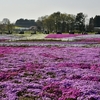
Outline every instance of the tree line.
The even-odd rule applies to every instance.
[[[61,12],[56,12],[50,15],[51,16],[46,16],[40,17],[37,21],[37,23],[38,29],[43,30],[49,30],[50,32],[54,32],[52,31],[56,32],[59,31],[64,32],[75,31],[73,30],[80,31],[84,31],[85,29],[85,18],[86,16],[82,13],[78,13],[76,16],[72,14],[60,13]]]
[[[14,30],[15,26],[24,27],[38,26],[37,27],[37,31],[41,32],[42,31],[57,32],[74,32],[72,31],[79,32],[93,32],[95,31],[94,28],[100,27],[100,16],[98,15],[96,15],[93,19],[93,17],[89,19],[89,24],[86,24],[86,21],[87,15],[82,13],[83,12],[77,13],[77,15],[70,14],[58,12],[55,12],[50,15],[47,15],[39,17],[37,21],[33,20],[23,19],[24,18],[19,19],[18,18],[14,24],[10,23],[10,20],[7,18],[5,18],[1,21],[0,26],[0,32],[2,32],[6,30],[7,31],[10,33]]]
[[[36,24],[35,20],[21,19],[23,18],[19,19],[15,22],[16,27],[17,26],[22,27],[27,27],[36,26]]]
[[[49,30],[50,32],[55,31],[55,32],[59,31],[64,32],[68,32],[72,31],[70,32],[74,31],[79,33],[82,32],[94,32],[95,26],[96,28],[100,27],[100,16],[98,15],[96,15],[93,19],[93,17],[89,19],[89,24],[86,24],[86,21],[87,15],[82,13],[83,12],[77,13],[77,15],[62,13],[58,12],[54,12],[53,14],[45,16],[40,17],[37,21],[37,26],[39,30]]]

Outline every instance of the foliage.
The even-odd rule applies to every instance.
[[[81,32],[85,31],[85,20],[86,16],[82,13],[79,13],[76,15],[75,24],[76,29],[80,31]]]
[[[64,32],[69,32],[70,28],[72,31],[74,28],[74,26],[75,16],[71,14],[62,13],[58,12],[54,12],[54,13],[48,16],[44,16],[40,17],[37,21],[38,28],[43,31],[47,30],[46,31],[49,30],[47,31],[54,32],[59,32],[57,31]]]
[[[100,16],[96,15],[94,18],[94,27],[100,27]]]
[[[89,31],[92,32],[94,31],[94,19],[93,18],[94,17],[90,18],[89,23]]]
[[[4,18],[1,23],[0,26],[0,31],[3,33],[7,31],[9,31],[6,33],[12,33],[13,29],[14,29],[15,25],[10,23],[10,20],[8,18]]]

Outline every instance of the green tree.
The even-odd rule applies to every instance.
[[[94,19],[93,18],[94,17],[90,18],[89,23],[89,31],[92,32],[94,31]]]
[[[85,31],[85,21],[86,15],[83,14],[83,13],[79,13],[76,15],[75,24],[76,30],[77,30],[81,32]]]
[[[52,17],[55,23],[54,22],[56,32],[59,31],[64,32],[68,31],[67,32],[71,29],[72,30],[73,29],[73,25],[75,21],[75,16],[71,14],[62,13],[58,12],[54,12],[56,13],[51,14]]]
[[[60,31],[61,24],[60,20],[61,21],[60,15],[62,14],[59,12],[53,12],[55,13],[51,14],[51,17],[53,17],[55,28],[56,33],[58,31]]]
[[[47,30],[46,29],[46,20],[48,16],[47,15],[45,16],[39,17],[37,21],[36,21],[38,29],[38,30],[43,31]]]
[[[49,16],[49,17],[45,19],[45,26],[48,31],[52,32],[54,29],[54,20],[52,16]]]
[[[71,14],[62,13],[58,12],[54,12],[54,13],[48,16],[47,15],[45,16],[39,17],[37,21],[38,30],[39,29],[44,31],[45,30],[52,32],[52,31],[59,32],[57,31],[64,32],[69,32],[69,30],[74,30],[75,16]]]
[[[69,14],[67,14],[67,20],[66,18],[67,26],[67,32],[72,31],[74,31],[75,17],[75,15]]]
[[[67,23],[66,18],[67,20],[67,14],[65,13],[61,13],[60,18],[61,22],[60,20],[61,24],[61,32],[66,32],[66,27]]]
[[[100,16],[98,15],[97,14],[94,18],[94,27],[100,27]]]

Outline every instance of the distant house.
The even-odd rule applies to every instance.
[[[37,30],[37,26],[32,26],[31,25],[30,30]]]
[[[100,27],[94,27],[94,31],[98,32],[99,30],[100,32]]]

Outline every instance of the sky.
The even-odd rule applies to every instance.
[[[12,23],[16,22],[16,20],[21,18],[26,19],[34,19],[36,21],[39,17],[47,15],[50,15],[55,12],[59,12],[58,11],[62,13],[64,13],[78,15],[76,14],[82,12],[88,16],[87,19],[92,18],[90,17],[95,17],[95,15],[100,15],[100,0],[0,0],[0,21],[4,20],[2,19],[4,18],[8,18]]]

